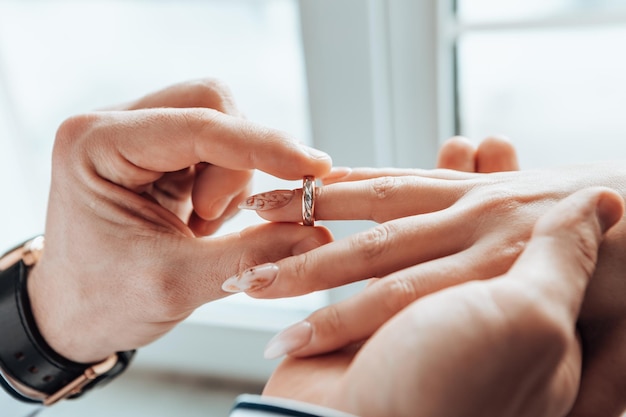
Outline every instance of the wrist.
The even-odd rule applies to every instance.
[[[45,285],[54,281],[45,275],[53,272],[42,262],[33,267],[28,276],[27,289],[33,316],[37,327],[44,340],[55,352],[71,361],[88,364],[102,361],[114,352],[113,348],[105,351],[106,347],[102,344],[99,344],[81,330],[86,319],[80,316],[71,300],[66,300],[65,295],[70,292],[69,288],[65,294],[57,294],[56,289]]]
[[[22,400],[40,402],[48,406],[61,399],[75,397],[98,384],[116,376],[126,368],[135,351],[113,354],[98,363],[79,363],[62,356],[51,347],[44,338],[35,323],[27,290],[27,279],[29,270],[37,263],[43,248],[43,238],[36,238],[0,257],[0,333],[3,337],[0,343],[0,369],[2,373],[3,386],[10,393]]]

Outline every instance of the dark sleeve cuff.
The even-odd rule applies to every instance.
[[[242,395],[238,397],[229,417],[358,417],[351,414],[346,413],[302,402],[272,397],[249,395]]]

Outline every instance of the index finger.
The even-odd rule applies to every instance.
[[[55,154],[77,150],[76,159],[87,162],[101,177],[131,189],[136,190],[160,177],[162,173],[176,171],[201,162],[205,162],[236,170],[258,169],[283,179],[292,180],[308,175],[323,175],[330,170],[332,162],[327,154],[298,143],[284,132],[263,127],[246,120],[227,115],[215,110],[203,108],[158,108],[129,111],[117,111],[93,113],[74,117],[65,121],[59,129],[55,146]]]

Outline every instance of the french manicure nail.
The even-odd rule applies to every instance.
[[[269,286],[275,279],[278,273],[279,269],[278,265],[272,263],[268,263],[247,269],[244,271],[227,279],[222,285],[222,290],[231,293],[236,293],[257,290]]]
[[[270,340],[264,352],[264,357],[267,359],[275,359],[279,357],[295,351],[307,345],[310,341],[312,337],[312,327],[310,322],[306,321],[302,321],[293,325],[279,333]]]
[[[260,211],[266,211],[286,206],[293,198],[295,193],[294,190],[277,190],[273,191],[261,193],[249,197],[237,206],[241,209]]]
[[[310,156],[314,158],[315,159],[331,159],[331,157],[326,153],[317,149],[309,147],[305,145],[300,145],[301,149]]]

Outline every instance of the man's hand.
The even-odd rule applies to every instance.
[[[186,317],[199,305],[226,295],[219,287],[226,278],[247,268],[304,252],[331,240],[327,230],[290,224],[266,224],[219,238],[198,238],[210,234],[236,212],[238,204],[248,192],[253,168],[286,179],[297,179],[305,175],[323,176],[330,171],[331,161],[328,155],[299,144],[284,133],[258,126],[241,118],[228,91],[219,82],[208,80],[177,85],[118,108],[74,117],[64,122],[58,131],[53,153],[52,178],[46,227],[46,247],[42,258],[32,272],[28,284],[36,321],[48,343],[62,356],[81,362],[98,361],[114,352],[133,349],[153,341]],[[271,265],[257,270],[261,278],[269,279],[277,271]]]

